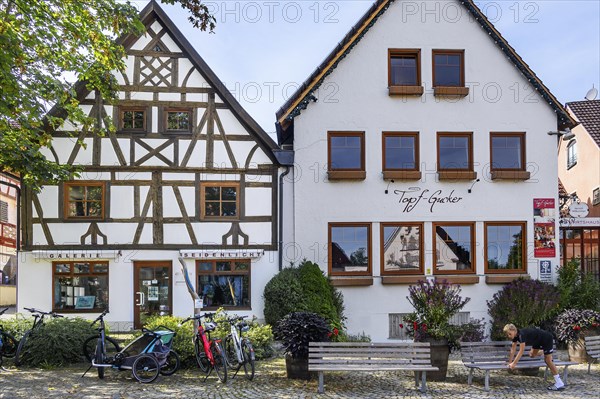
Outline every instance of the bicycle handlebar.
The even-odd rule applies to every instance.
[[[40,315],[49,315],[56,318],[59,317],[65,317],[63,316],[53,312],[46,312],[33,308],[23,308],[26,310],[30,312],[31,313],[36,313]]]
[[[203,318],[208,318],[206,319],[212,320],[216,314],[217,313],[205,313],[201,315],[195,315],[187,318],[179,324],[184,324],[189,321],[192,320],[198,320],[198,321]]]
[[[105,309],[92,323],[91,325],[93,326],[94,324],[102,319],[109,313],[108,309]]]

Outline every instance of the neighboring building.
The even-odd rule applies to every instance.
[[[203,299],[206,310],[224,306],[241,314],[253,314],[262,317],[264,284],[279,270],[278,251],[278,223],[279,166],[277,145],[243,109],[159,6],[153,1],[139,14],[147,29],[141,37],[127,36],[121,42],[126,50],[126,71],[116,76],[120,85],[118,105],[109,105],[80,83],[77,88],[83,110],[103,124],[107,115],[112,116],[116,130],[101,136],[92,132],[80,132],[68,121],[54,134],[52,149],[44,154],[63,164],[80,165],[83,169],[80,179],[57,185],[45,185],[39,194],[24,190],[24,248],[19,269],[18,308],[30,307],[91,317],[110,306],[109,322],[121,324],[116,328],[140,327],[147,316],[159,313],[187,316],[194,312],[194,303],[189,295],[180,261],[187,266],[193,287]]]
[[[293,231],[286,231],[286,240],[295,244],[298,261],[304,257],[319,264],[343,292],[350,333],[366,332],[374,340],[406,338],[397,323],[413,309],[407,300],[408,285],[424,278],[440,278],[463,285],[463,295],[472,298],[455,323],[470,317],[487,317],[487,302],[506,283],[521,276],[551,280],[559,259],[555,234],[558,224],[556,138],[546,133],[576,125],[568,113],[476,6],[470,1],[412,3],[408,14],[405,1],[378,0],[301,87],[277,112],[279,144],[285,149],[293,149],[295,158],[294,178]],[[452,6],[452,19],[439,14]]]
[[[580,258],[583,271],[594,274],[600,281],[600,100],[592,99],[582,101],[570,102],[566,104],[567,109],[579,125],[572,129],[574,137],[567,141],[559,140],[558,159],[559,177],[565,191],[564,202],[566,216],[561,221],[561,234],[562,256],[561,263],[566,262],[574,258]]]
[[[16,305],[17,251],[18,198],[19,182],[16,176],[1,171],[0,176],[0,306]]]

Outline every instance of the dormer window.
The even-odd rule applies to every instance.
[[[389,94],[420,95],[424,92],[421,83],[420,58],[420,49],[390,49],[388,52],[388,80]]]

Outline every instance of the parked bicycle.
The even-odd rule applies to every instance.
[[[53,312],[45,312],[32,308],[23,308],[33,314],[34,319],[33,321],[32,328],[26,332],[20,340],[15,354],[14,361],[15,365],[17,366],[21,365],[23,359],[27,352],[26,346],[30,338],[43,324],[45,316],[50,316],[54,318],[64,317],[60,315]]]
[[[13,358],[16,353],[18,345],[18,341],[9,333],[4,330],[0,324],[0,368],[2,367],[3,359],[4,357],[9,358]],[[6,312],[10,308],[6,308],[0,311],[0,316]]]
[[[198,324],[194,338],[194,350],[197,363],[199,367],[206,375],[204,379],[205,381],[214,369],[220,381],[225,383],[227,379],[227,362],[224,351],[221,345],[221,339],[210,339],[210,332],[216,330],[216,324],[214,320],[215,313],[206,313],[203,315],[198,315],[185,319],[181,324],[193,320]],[[203,326],[201,320],[203,317],[206,321]]]
[[[247,337],[241,335],[249,330],[249,324],[244,320],[248,316],[236,316],[226,319],[230,326],[230,332],[225,339],[224,345],[227,363],[230,371],[235,369],[235,374],[231,377],[234,378],[243,366],[245,375],[248,380],[252,380],[255,372],[255,355],[254,350],[250,341]]]
[[[105,325],[104,318],[109,311],[105,310],[92,324],[99,322],[98,334],[90,337],[85,341],[83,349],[85,355],[91,362],[90,366],[83,376],[93,367],[97,368],[98,378],[104,378],[105,368],[111,368],[119,370],[131,370],[133,377],[140,382],[145,383],[153,382],[160,374],[167,376],[174,374],[180,367],[180,359],[178,354],[171,349],[175,332],[165,327],[160,326],[165,330],[156,331],[142,329],[143,335],[137,338],[124,348],[120,350],[117,343],[112,338],[105,336]]]

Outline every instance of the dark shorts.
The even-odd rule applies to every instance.
[[[540,341],[533,345],[532,346],[533,349],[542,349],[544,354],[545,355],[549,355],[553,353],[554,353],[553,343],[553,339],[551,335],[549,334],[542,336],[542,337]]]

